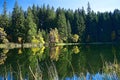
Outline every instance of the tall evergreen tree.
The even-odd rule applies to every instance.
[[[82,37],[83,33],[85,30],[85,22],[82,15],[81,11],[79,11],[79,8],[76,12],[75,10],[74,19],[74,26],[75,28],[74,29],[75,33],[73,34],[79,34],[80,38],[83,38]],[[80,40],[81,40],[81,39],[80,39]]]
[[[6,0],[4,0],[4,3],[3,8],[4,6],[3,12],[6,17],[7,13],[7,5]]]
[[[69,20],[67,20],[67,36],[69,40],[71,37],[71,33],[72,35],[71,31],[72,33],[71,26]]]
[[[37,27],[34,21],[33,20],[33,16],[31,8],[30,7],[27,9],[27,13],[26,24],[26,32],[27,40],[25,41],[31,42],[32,37],[36,35],[37,33]]]
[[[26,37],[24,33],[26,28],[25,27],[25,23],[24,10],[23,12],[22,8],[20,8],[19,16],[18,23],[19,21],[18,25],[19,23],[18,28],[19,32],[17,36],[19,36],[25,38]]]
[[[87,8],[87,14],[90,15],[91,11],[90,3],[88,1]]]
[[[88,3],[87,9],[86,22],[86,27],[85,38],[87,42],[93,41],[90,39],[92,39],[91,34],[91,30],[89,29],[92,29],[91,22],[92,24],[92,16],[91,12],[92,14],[91,8],[89,2]],[[88,40],[88,38],[89,38],[89,39]]]
[[[15,4],[12,14],[12,23],[11,28],[13,41],[16,41],[14,42],[18,41],[18,37],[20,37],[24,38],[25,37],[24,30],[25,32],[24,20],[25,22],[24,13],[21,7],[19,7],[17,2],[16,0]]]
[[[66,20],[70,20],[69,21],[72,27],[72,23],[74,18],[74,14],[73,10],[69,9],[66,11],[65,12]]]
[[[17,0],[14,5],[14,7],[12,13],[12,24],[10,30],[11,30],[11,34],[14,42],[15,41],[16,42],[17,41],[17,37],[18,37],[17,33],[19,33],[18,26],[19,28],[19,20],[18,22],[19,17],[19,13],[20,9],[18,5]]]
[[[3,9],[3,14],[1,15],[0,22],[0,27],[6,28],[4,29],[6,30],[7,29],[9,22],[9,20],[7,14],[7,5],[6,0],[4,0]]]
[[[50,28],[55,28],[55,21],[54,21],[56,16],[54,10],[53,6],[51,9],[49,5],[47,5],[46,16],[45,22],[44,26],[45,26],[47,30],[50,30]]]
[[[37,6],[36,8],[35,4],[33,4],[32,9],[33,19],[36,24],[38,24],[38,14],[39,10],[37,10]]]
[[[44,4],[40,9],[38,14],[39,22],[38,26],[40,26],[37,28],[46,30],[45,23],[46,17],[47,19],[46,14],[46,8]]]
[[[67,27],[66,18],[64,13],[63,10],[59,9],[57,11],[57,18],[56,16],[57,22],[57,27],[62,40],[66,41],[67,39]]]

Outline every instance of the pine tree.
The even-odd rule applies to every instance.
[[[7,29],[9,22],[9,20],[7,14],[7,5],[6,0],[4,0],[3,9],[3,13],[0,18],[0,27],[6,28],[4,29],[6,30]]]
[[[14,29],[17,25],[19,16],[19,11],[20,9],[16,0],[13,10],[12,15],[12,25]]]
[[[33,16],[31,8],[30,7],[27,9],[27,13],[26,24],[26,30],[27,34],[26,32],[27,36],[26,34],[27,38],[27,41],[30,42],[31,42],[32,37],[36,35],[37,33],[37,27],[33,20]]]
[[[38,21],[39,19],[38,29],[42,29],[46,30],[45,23],[46,17],[47,19],[46,14],[46,8],[44,4],[40,9],[38,13]]]
[[[20,9],[18,23],[19,21],[19,29],[18,27],[19,31],[18,36],[25,38],[26,37],[24,33],[26,28],[25,27],[25,20],[24,13],[21,7]]]
[[[6,0],[4,0],[3,11],[4,14],[2,15],[6,16],[7,14],[7,5]]]
[[[86,18],[86,16],[85,11],[83,6],[81,10],[81,15],[83,16],[84,22]]]
[[[20,9],[18,5],[17,0],[14,5],[14,7],[12,13],[12,23],[11,28],[10,28],[13,41],[16,42],[17,41],[17,37],[18,37],[17,33],[19,33],[18,26],[19,28],[19,20],[18,22],[19,16],[19,11]]]
[[[90,3],[88,1],[87,10],[87,14],[90,15],[91,11]]]
[[[78,9],[79,10],[75,11],[74,18],[74,29],[75,33],[73,34],[78,34],[80,37],[81,39],[83,35],[83,33],[85,30],[85,22],[82,15],[82,12]],[[81,40],[80,38],[79,40]]]
[[[90,42],[91,40],[91,33],[90,29],[92,29],[91,22],[92,24],[92,19],[91,8],[89,2],[88,3],[87,9],[86,22],[86,31],[85,36],[88,43],[89,41],[88,40],[88,35],[89,37]]]
[[[36,8],[35,4],[33,4],[32,9],[33,19],[36,24],[38,24],[38,14],[39,10],[37,10],[37,6]]]
[[[22,9],[22,8],[19,7],[17,2],[16,0],[15,4],[12,14],[12,24],[11,29],[12,33],[13,41],[16,42],[18,41],[18,37],[20,37],[24,38],[25,36],[24,31],[25,33],[25,28],[24,24],[25,18],[24,17],[24,13]]]
[[[57,27],[62,40],[66,41],[67,39],[67,27],[66,18],[64,12],[60,9],[58,10],[57,11],[57,18],[56,16],[57,20]]]
[[[71,32],[71,26],[69,20],[67,20],[67,38],[70,39],[71,38],[71,34],[72,30]]]
[[[44,23],[43,25],[45,30],[50,31],[50,28],[54,28],[55,26],[55,20],[54,22],[55,18],[55,15],[56,17],[53,6],[52,8],[48,5],[47,4],[47,8],[45,13],[47,14],[43,16],[45,16]]]

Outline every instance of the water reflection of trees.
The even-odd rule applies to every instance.
[[[49,52],[50,56],[50,59],[57,61],[58,61],[60,53],[60,51],[61,47],[59,46],[52,46],[54,47],[50,47],[50,54]]]
[[[58,77],[62,79],[63,79],[67,76],[72,76],[75,74],[79,75],[88,72],[86,71],[92,72],[94,73],[99,71],[101,68],[105,70],[102,71],[108,70],[109,62],[111,62],[112,66],[115,66],[113,69],[116,69],[113,71],[119,71],[118,65],[120,63],[118,62],[113,65],[112,63],[114,63],[114,59],[119,60],[119,47],[117,46],[112,46],[112,47],[108,45],[104,46],[99,46],[99,47],[95,45],[91,46],[88,45],[87,48],[84,44],[84,46],[55,46],[47,48],[43,47],[39,48],[26,49],[22,49],[22,53],[20,54],[18,54],[18,49],[10,50],[7,56],[6,60],[4,64],[0,66],[0,74],[6,77],[7,73],[11,72],[11,75],[17,80],[21,80],[24,78],[28,78],[32,80],[35,80],[36,78],[43,79],[58,79]],[[8,52],[4,50],[3,50],[1,51]],[[114,68],[116,67],[117,64],[117,68]],[[117,55],[116,56],[116,57],[113,56]],[[106,62],[108,63],[103,63]],[[5,53],[4,55],[6,55]],[[104,68],[103,66],[104,64]]]
[[[18,49],[13,49],[15,50],[10,50],[8,55],[6,56],[8,56],[6,61],[5,64],[0,66],[1,74],[1,75],[5,76],[3,74],[9,75],[8,74],[9,72],[13,73],[11,74],[14,78],[16,80],[23,80],[23,78],[28,78],[29,76],[30,80],[35,80],[32,73],[31,74],[30,69],[31,67],[31,69],[35,75],[37,70],[37,74],[38,72],[38,71],[37,69],[36,71],[38,65],[37,64],[38,57],[39,57],[37,53],[37,55],[33,55],[33,51],[30,49],[24,49],[22,50],[22,54],[18,54]],[[7,70],[3,69],[6,67]],[[29,67],[30,65],[30,68]]]
[[[2,49],[0,52],[1,52],[0,55],[0,65],[4,64],[5,61],[7,57],[6,55],[9,50],[7,49]]]

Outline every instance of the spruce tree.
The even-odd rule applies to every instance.
[[[16,0],[12,13],[12,24],[10,30],[11,28],[11,33],[13,41],[16,42],[17,42],[18,33],[17,35],[18,32],[19,34],[19,28],[18,30],[19,26],[19,15],[20,9]]]
[[[3,9],[3,13],[0,18],[0,27],[6,28],[4,29],[6,30],[9,24],[9,20],[7,14],[7,5],[6,0],[4,0]]]
[[[24,31],[25,33],[25,28],[24,24],[25,18],[24,17],[24,13],[21,7],[19,7],[17,2],[16,0],[15,4],[12,14],[12,24],[10,30],[11,28],[12,33],[12,37],[14,42],[17,42],[18,41],[18,37],[20,37],[24,38],[25,36]]]
[[[57,20],[57,26],[61,39],[65,41],[67,40],[67,27],[66,18],[64,13],[63,10],[59,9],[58,11],[57,9],[57,18],[56,16]]]
[[[37,33],[37,27],[34,21],[33,20],[33,16],[31,8],[30,7],[27,9],[27,13],[26,24],[26,33],[27,31],[26,35],[27,33],[26,37],[27,35],[27,40],[25,41],[31,42],[33,35],[34,37]]]
[[[67,20],[67,38],[70,39],[71,37],[71,31],[72,33],[71,26],[69,20]]]
[[[83,35],[84,30],[85,32],[85,23],[84,19],[82,15],[82,12],[79,11],[79,8],[76,12],[75,10],[74,19],[74,29],[75,33],[73,34],[78,34],[80,37],[81,38],[79,39],[80,41]]]

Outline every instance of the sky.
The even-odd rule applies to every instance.
[[[120,9],[120,0],[17,0],[19,5],[20,6],[21,6],[23,10],[27,10],[28,6],[32,6],[33,4],[41,6],[44,4],[46,5],[49,4],[49,5],[54,7],[55,9],[59,7],[67,9],[69,9],[69,8],[74,10],[80,8],[80,10],[83,6],[85,10],[86,10],[88,2],[90,3],[91,9],[95,11],[95,12],[99,11],[100,12],[110,11],[114,11],[114,9]],[[13,10],[14,4],[16,0],[6,0],[7,2],[7,9],[8,13],[9,11],[11,12]],[[0,0],[0,13],[4,12],[3,11],[3,6],[4,0]]]

